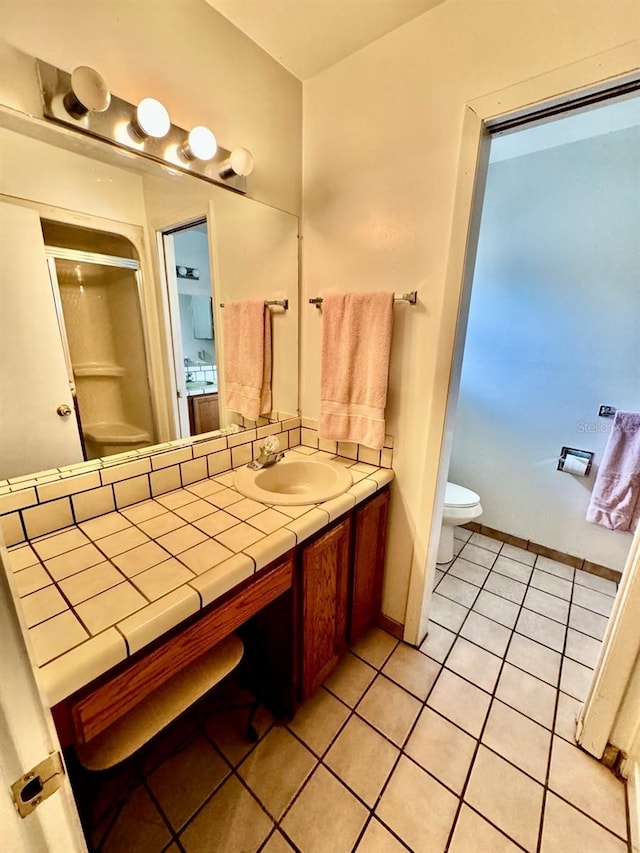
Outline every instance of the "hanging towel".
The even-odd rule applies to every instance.
[[[271,342],[271,314],[263,299],[224,302],[224,365],[226,408],[255,421],[260,414],[270,413],[272,407],[271,386],[272,359]]]
[[[392,325],[392,310],[394,296],[392,292],[329,294],[323,297],[323,320],[319,433],[320,438],[339,441],[360,443],[378,450],[383,447],[385,432],[384,410],[386,402]]]
[[[633,532],[640,517],[640,413],[617,411],[615,416],[603,459],[598,472],[586,518],[588,522],[598,523],[612,530]]]

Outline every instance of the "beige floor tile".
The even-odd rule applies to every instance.
[[[560,673],[560,665],[562,657],[559,653],[517,633],[512,638],[506,657],[507,661],[554,686],[557,686]]]
[[[482,742],[506,759],[543,784],[545,782],[551,744],[551,732],[495,699],[492,704],[486,726],[482,736]]]
[[[243,760],[253,746],[247,737],[247,729],[248,709],[253,700],[252,695],[243,693],[239,695],[235,695],[222,704],[227,707],[223,711],[217,710],[213,713],[205,713],[204,727],[207,734],[230,763],[235,767]],[[259,706],[252,723],[262,738],[273,724],[273,717],[263,706]],[[242,704],[246,703],[247,707],[235,709],[229,706]]]
[[[556,716],[554,727],[554,732],[558,735],[571,743],[576,743],[575,739],[578,717],[582,707],[582,703],[576,699],[567,695],[562,692],[559,692]]]
[[[467,608],[471,607],[479,593],[479,589],[476,585],[472,584],[453,576],[447,574],[438,585],[438,593],[462,605]]]
[[[278,820],[313,769],[317,760],[310,751],[299,742],[286,728],[274,727],[241,764],[238,772],[271,815]]]
[[[526,591],[526,585],[518,581],[500,574],[492,572],[484,585],[484,589],[502,597],[517,604],[521,604],[524,598]]]
[[[426,698],[440,671],[440,664],[432,660],[418,650],[400,642],[384,666],[382,672],[388,677],[422,700]]]
[[[516,632],[526,636],[534,640],[559,652],[563,651],[566,630],[565,626],[546,617],[524,608],[521,612],[516,625]]]
[[[604,616],[609,617],[612,610],[615,599],[608,595],[580,585],[576,585],[574,589],[573,600],[575,604]]]
[[[185,745],[175,754],[167,758],[148,778],[148,782],[163,811],[176,831],[180,829],[210,795],[213,790],[225,777],[230,771],[228,765],[219,754],[203,736],[198,734]]]
[[[525,597],[524,606],[528,609],[538,613],[556,621],[564,624],[568,621],[569,609],[569,602],[537,589],[529,588]]]
[[[358,705],[357,712],[365,719],[393,742],[399,746],[403,743],[420,710],[421,704],[416,698],[380,674],[375,680]]]
[[[478,597],[474,605],[474,611],[483,615],[509,628],[513,628],[516,622],[519,611],[519,605],[505,599],[490,592],[483,590]]]
[[[454,561],[449,570],[448,574],[480,587],[484,583],[489,573],[489,570],[460,557]]]
[[[550,792],[546,800],[542,838],[541,853],[586,853],[591,850],[595,853],[627,853],[627,844],[620,840]]]
[[[386,632],[374,626],[366,632],[351,648],[352,652],[377,669],[381,667],[398,644],[398,640]]]
[[[468,541],[472,544],[496,553],[500,551],[503,543],[486,535],[480,533],[474,532],[471,536]]]
[[[549,574],[538,569],[534,569],[533,575],[531,581],[531,586],[535,588],[557,596],[566,600],[571,598],[572,585],[571,581]]]
[[[485,568],[491,568],[496,559],[497,555],[495,552],[486,549],[473,544],[467,543],[460,552],[460,556]]]
[[[340,777],[343,782],[372,808],[383,786],[392,770],[399,753],[398,749],[366,723],[353,715],[325,757],[324,762]]]
[[[437,593],[434,593],[431,600],[430,620],[454,632],[460,631],[459,630],[469,612],[467,608]]]
[[[294,850],[281,833],[277,830],[276,830],[261,849],[261,853],[293,853]]]
[[[570,566],[543,556],[537,556],[535,564],[536,568],[567,580],[573,580],[575,570]]]
[[[480,647],[501,657],[504,655],[512,630],[478,613],[471,611],[460,632],[461,636],[472,641]]]
[[[465,801],[502,830],[511,838],[531,853],[536,850],[543,795],[543,787],[532,780],[481,745],[476,758],[465,796]]]
[[[324,688],[321,688],[299,708],[288,727],[318,755],[323,754],[349,715],[349,709]]]
[[[442,663],[445,659],[455,641],[456,635],[452,632],[434,622],[430,621],[428,625],[428,632],[427,636],[420,647],[420,651],[426,654],[432,659]]]
[[[455,816],[458,803],[458,799],[424,771],[403,755],[398,763],[376,809],[376,815],[400,837],[412,851],[423,851],[431,853],[443,853]]]
[[[607,617],[595,613],[582,607],[572,604],[570,609],[569,626],[578,631],[599,640],[603,639],[608,621]]]
[[[325,686],[350,707],[354,707],[376,675],[376,671],[357,657],[349,653],[342,658],[338,665],[325,681]]]
[[[282,822],[282,828],[298,848],[306,853],[334,853],[338,850],[351,850],[356,841],[368,815],[366,808],[334,777],[324,767],[319,766]]]
[[[509,558],[505,553],[503,548],[503,552],[498,557],[493,567],[492,571],[496,572],[502,575],[525,584],[528,583],[532,573],[531,565],[525,564],[521,561]]]
[[[406,847],[402,845],[374,816],[369,823],[356,849],[358,853],[406,853]]]
[[[499,680],[495,696],[499,699],[545,727],[551,730],[555,708],[556,689],[531,675],[514,667],[509,664],[505,664]]]
[[[581,701],[585,700],[590,686],[593,679],[593,671],[589,668],[570,659],[564,658],[562,666],[562,670],[560,678],[560,689],[565,693]]]
[[[422,712],[405,748],[405,752],[425,769],[458,794],[461,792],[471,763],[476,745],[476,740],[427,707]]]
[[[226,853],[232,851],[254,851],[258,849],[271,830],[273,825],[271,820],[252,796],[235,777],[230,777],[206,804],[179,838],[187,853]]]
[[[592,669],[595,668],[601,647],[601,641],[580,633],[569,627],[567,633],[565,655],[570,658]]]
[[[610,596],[615,597],[617,593],[617,585],[614,581],[606,579],[582,570],[577,570],[574,578],[577,585],[586,587],[600,592]]]
[[[459,637],[456,641],[446,661],[446,667],[470,681],[489,693],[493,691],[499,675],[502,664],[502,659],[496,656],[463,638]]]
[[[109,831],[100,849],[106,853],[121,853],[126,850],[130,853],[159,853],[171,841],[171,835],[168,828],[144,787],[140,786],[128,798],[123,808],[113,826]]]
[[[517,853],[521,850],[505,836],[464,803],[458,817],[448,853]]]
[[[549,787],[559,795],[623,838],[627,836],[625,790],[623,782],[615,777],[612,772],[594,758],[562,739],[554,736],[549,783]]]
[[[535,562],[536,557],[535,553],[522,548],[505,543],[502,548],[500,554],[505,557],[522,563],[528,566],[533,566]]]
[[[437,711],[475,737],[479,737],[491,700],[490,695],[451,672],[443,669],[428,699],[428,706]]]

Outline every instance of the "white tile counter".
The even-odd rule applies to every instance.
[[[288,507],[266,505],[245,497],[233,488],[233,470],[178,489],[10,548],[10,564],[35,658],[50,705],[56,704],[230,590],[393,480],[393,471],[299,445],[287,455],[315,455],[335,459],[349,468],[354,482],[345,494],[320,504]]]

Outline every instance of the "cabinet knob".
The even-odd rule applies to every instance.
[[[56,411],[59,416],[64,418],[70,416],[72,413],[72,409],[66,404],[62,404],[57,407]]]

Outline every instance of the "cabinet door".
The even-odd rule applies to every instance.
[[[302,700],[308,698],[323,681],[336,664],[340,655],[346,649],[349,561],[351,520],[346,519],[306,548],[303,553],[302,588],[302,617],[303,631],[302,654]]]
[[[385,490],[358,510],[356,514],[356,535],[352,592],[350,642],[354,642],[372,625],[379,614],[381,607],[387,518],[389,495],[389,491]]]
[[[199,434],[212,431],[219,428],[219,413],[218,394],[205,394],[201,395],[194,395],[191,399],[193,402],[193,434]]]

